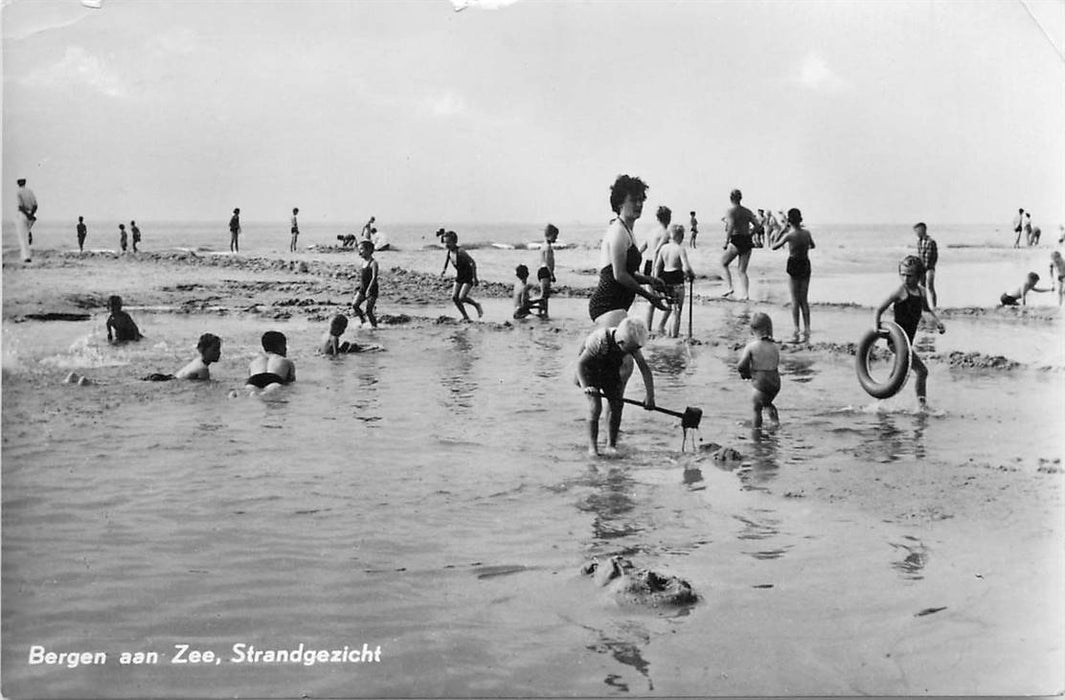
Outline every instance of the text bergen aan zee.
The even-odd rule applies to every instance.
[[[210,649],[193,649],[187,644],[174,644],[175,653],[167,660],[171,664],[186,664],[193,665],[230,663],[239,664],[298,664],[306,666],[330,663],[380,663],[381,651],[380,644],[373,647],[366,643],[360,648],[347,645],[341,648],[327,649],[308,648],[303,642],[292,648],[264,649],[242,642],[231,645],[231,656],[225,659]],[[49,651],[41,645],[31,645],[28,660],[29,665],[58,665],[73,669],[84,665],[104,665],[108,663],[108,651]],[[125,651],[117,653],[119,665],[148,665],[160,662],[160,653],[153,651]]]

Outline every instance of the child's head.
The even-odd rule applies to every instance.
[[[683,242],[685,233],[685,229],[683,225],[679,224],[673,224],[670,228],[671,240],[679,244]]]
[[[527,280],[529,275],[529,270],[527,266],[523,264],[520,264],[516,266],[515,270],[517,278],[523,282]]]
[[[205,333],[200,336],[197,346],[197,349],[205,363],[217,362],[220,357],[222,341],[218,336],[210,333]]]
[[[694,217],[696,214],[696,212],[695,211],[691,211],[690,214],[690,216]]]
[[[757,312],[751,315],[750,326],[753,334],[761,338],[771,338],[773,333],[772,321],[768,315],[762,312]]]
[[[116,312],[122,310],[122,298],[117,295],[111,295],[108,301],[108,305],[111,312]]]
[[[926,223],[920,222],[913,226],[913,230],[919,238],[923,238],[926,234],[927,228]]]
[[[349,320],[344,314],[337,314],[331,319],[329,332],[331,336],[339,336],[343,334],[348,326]]]
[[[298,208],[293,208],[292,213],[294,214],[298,214],[299,210]]]
[[[899,262],[899,275],[908,281],[912,278],[916,282],[924,272],[924,267],[920,258],[913,255],[908,255]]]
[[[659,206],[656,212],[656,218],[663,227],[668,227],[671,221],[672,213],[670,208],[665,206]]]
[[[758,213],[760,216],[764,216],[765,212],[765,210],[763,209],[757,209]]]
[[[1040,280],[1040,276],[1034,272],[1028,272],[1027,279],[1030,284],[1035,285]]]
[[[559,229],[551,223],[548,223],[545,228],[544,233],[545,239],[550,242],[554,242],[557,238],[559,234]]]
[[[375,246],[373,242],[369,240],[361,240],[358,245],[358,251],[361,256],[368,258],[372,255],[375,250]]]
[[[457,247],[457,243],[458,239],[457,233],[451,230],[449,230],[444,233],[442,238],[444,243],[448,248],[452,248]]]
[[[615,342],[625,351],[630,353],[642,347],[647,341],[649,335],[647,327],[643,320],[635,317],[625,317],[618,325],[615,330]]]
[[[119,226],[120,230],[124,231],[125,229],[125,224],[120,224]]]
[[[261,341],[263,348],[266,352],[285,356],[287,352],[287,339],[283,333],[276,331],[268,331],[263,334]]]
[[[793,226],[799,227],[802,223],[802,216],[801,211],[797,208],[790,208],[787,213],[787,221]]]

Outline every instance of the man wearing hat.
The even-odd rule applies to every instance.
[[[26,185],[26,179],[21,178],[16,181],[18,185],[17,196],[17,212],[15,217],[16,229],[19,241],[21,258],[25,262],[31,262],[31,252],[30,245],[32,240],[30,231],[36,219],[36,213],[38,206],[34,193]]]

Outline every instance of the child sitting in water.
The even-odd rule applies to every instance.
[[[129,315],[122,310],[122,298],[117,295],[111,295],[109,299],[110,314],[106,322],[108,342],[113,343],[120,343],[139,340],[143,337],[137,325]]]
[[[920,257],[908,255],[899,263],[899,274],[904,283],[878,306],[874,314],[873,330],[879,332],[881,316],[888,306],[893,306],[894,321],[905,331],[911,343],[911,366],[916,376],[915,388],[918,401],[922,408],[926,405],[926,382],[928,374],[927,368],[912,346],[923,311],[929,313],[935,320],[939,333],[945,332],[945,327],[939,318],[929,305],[925,289],[919,282],[925,272]]]
[[[1058,296],[1058,304],[1061,306],[1065,297],[1065,262],[1060,252],[1054,251],[1051,255],[1051,259],[1050,272],[1052,280],[1052,286],[1056,285]]]
[[[378,280],[379,266],[373,255],[375,247],[373,241],[363,240],[358,243],[358,252],[364,261],[361,269],[360,286],[353,303],[353,310],[359,316],[361,323],[365,323],[368,317],[372,328],[377,328],[377,320],[375,314],[375,308],[379,293],[379,285]],[[367,306],[364,314],[361,306],[364,301]]]
[[[772,336],[772,321],[766,313],[757,312],[752,315],[750,322],[751,333],[756,337],[743,349],[737,366],[741,377],[752,381],[753,416],[752,425],[753,429],[761,429],[763,421],[763,408],[768,411],[771,423],[775,425],[779,423],[778,411],[773,402],[781,387],[781,381],[778,368],[779,364],[779,350]]]
[[[1036,292],[1040,293],[1054,291],[1050,288],[1040,288],[1036,286],[1040,278],[1038,274],[1034,272],[1029,272],[1023,284],[1012,293],[1006,292],[1001,295],[999,303],[1003,306],[1016,306],[1019,300],[1022,305],[1026,305],[1026,296],[1028,292]]]
[[[513,291],[513,300],[515,309],[513,313],[513,319],[522,319],[530,315],[532,311],[538,309],[542,311],[542,298],[534,300],[530,298],[530,292],[538,287],[528,282],[529,274],[528,266],[520,264],[515,269],[517,278]]]
[[[629,355],[641,371],[645,388],[644,407],[649,410],[654,408],[655,403],[653,375],[640,349],[647,341],[648,331],[642,319],[627,317],[615,327],[597,328],[585,340],[580,350],[576,373],[576,382],[587,396],[589,409],[587,420],[588,430],[588,454],[595,456],[599,455],[598,444],[599,420],[602,409],[601,397],[606,397],[609,405],[607,451],[615,454],[623,407],[623,391],[633,367],[623,361]]]
[[[167,374],[153,373],[143,378],[147,381],[168,381],[176,379],[201,380],[210,380],[209,364],[219,361],[220,357],[222,341],[217,335],[206,333],[201,335],[197,345],[200,357],[193,360],[175,374]]]
[[[291,383],[296,380],[294,363],[286,357],[287,351],[287,339],[283,333],[276,331],[269,331],[264,333],[261,340],[264,354],[252,360],[249,366],[249,376],[246,382],[248,386],[260,389],[266,388],[274,384],[278,385]]]
[[[333,355],[381,350],[380,346],[372,345],[360,345],[354,342],[341,341],[340,338],[348,327],[349,321],[345,315],[337,314],[330,320],[330,326],[317,350],[318,354]]]

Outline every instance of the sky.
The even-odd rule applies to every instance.
[[[604,222],[610,218],[609,187],[620,172],[640,176],[650,185],[648,205],[699,211],[701,220],[727,208],[729,190],[740,187],[750,208],[801,208],[807,221],[826,223],[1008,223],[1020,206],[1046,231],[1065,223],[1065,0],[668,1],[436,0],[391,1],[5,0],[2,5],[3,81],[2,204],[9,220],[18,177],[26,177],[39,200],[41,220],[225,220],[238,205],[245,221],[283,220],[296,205],[304,222],[352,222],[375,215],[380,222]]]

